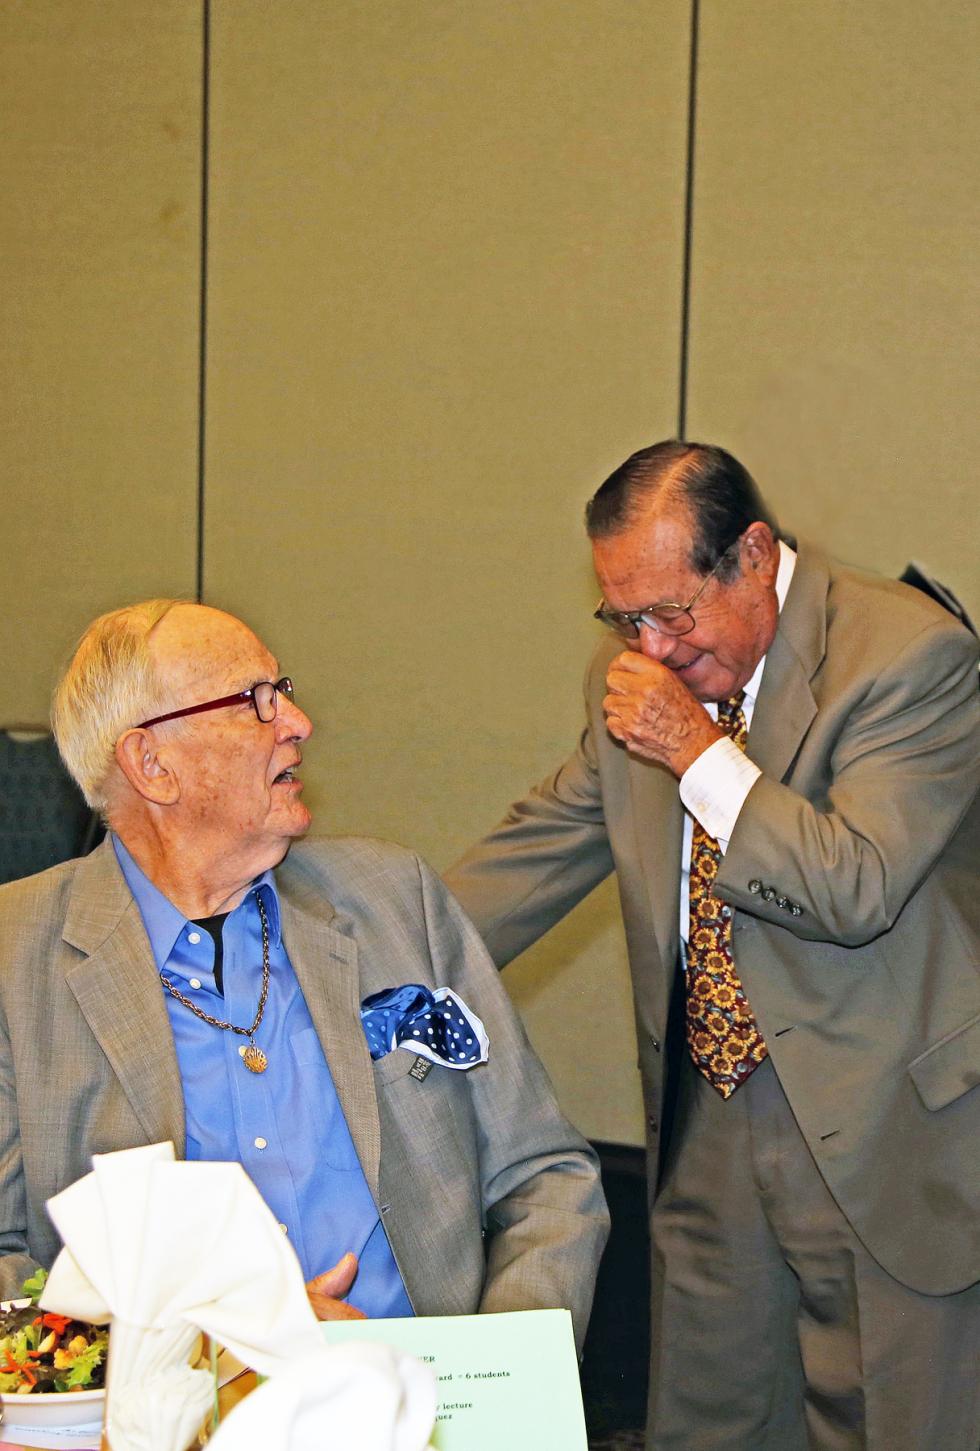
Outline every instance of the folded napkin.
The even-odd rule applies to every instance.
[[[65,1246],[53,1264],[40,1307],[98,1323],[111,1319],[106,1418],[113,1451],[183,1451],[203,1418],[214,1392],[209,1373],[189,1370],[187,1359],[199,1331],[204,1331],[266,1376],[322,1344],[297,1258],[267,1206],[239,1164],[175,1161],[170,1143],[93,1156],[93,1171],[47,1202],[48,1210]]]
[[[213,1451],[328,1451],[421,1451],[430,1445],[436,1410],[435,1378],[432,1371],[405,1353],[381,1344],[360,1343],[322,1347],[275,1375],[233,1409],[207,1447]]]
[[[361,1005],[360,1014],[372,1059],[377,1060],[396,1048],[404,1048],[436,1064],[455,1069],[469,1069],[488,1060],[488,1039],[483,1022],[455,993],[445,987],[432,990],[421,984],[406,984],[369,995]]]

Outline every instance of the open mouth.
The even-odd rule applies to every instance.
[[[290,783],[297,779],[294,774],[294,767],[289,767],[278,774],[274,780],[274,784],[281,784]]]

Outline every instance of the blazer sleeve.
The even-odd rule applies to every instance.
[[[606,825],[592,727],[587,726],[571,756],[553,773],[511,806],[502,820],[443,874],[446,882],[478,930],[498,967],[504,966],[554,925],[614,869]]]
[[[12,1051],[6,1020],[0,1021],[0,1298],[12,1298],[19,1295],[22,1283],[38,1266],[30,1254],[27,1239],[27,1207],[19,1124],[18,1103]]]
[[[490,1063],[464,1075],[471,1097],[480,1169],[481,1206],[486,1235],[487,1266],[479,1312],[565,1307],[571,1312],[579,1354],[584,1341],[599,1261],[608,1233],[608,1216],[594,1151],[560,1113],[551,1084],[471,923],[434,873],[419,862],[429,950],[436,981],[450,984],[484,1021],[489,1039]]]
[[[889,930],[950,841],[977,792],[980,755],[980,702],[977,695],[977,642],[965,631],[940,622],[920,632],[867,687],[832,744],[826,800],[816,804],[787,785],[763,775],[753,786],[741,810],[716,880],[718,893],[736,906],[806,939],[858,947]]]

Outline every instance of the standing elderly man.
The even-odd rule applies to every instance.
[[[980,1346],[980,983],[977,933],[978,717],[976,640],[939,607],[911,589],[834,564],[813,549],[789,547],[743,466],[721,449],[670,441],[637,452],[600,487],[586,513],[603,600],[596,616],[612,630],[587,672],[588,724],[577,752],[446,876],[501,965],[529,943],[615,868],[628,937],[648,1125],[654,1282],[649,1446],[657,1451],[845,1451],[976,1451],[980,1436],[977,1366]],[[674,1122],[665,1146],[658,1141],[664,1114]]]
[[[412,853],[377,842],[342,838],[291,847],[311,824],[297,771],[311,726],[273,656],[242,622],[214,608],[153,600],[100,618],[87,631],[54,697],[54,724],[60,751],[89,800],[104,813],[112,833],[96,853],[0,890],[0,1286],[10,1294],[36,1262],[48,1264],[59,1249],[44,1202],[86,1171],[92,1154],[170,1138],[181,1157],[241,1161],[291,1239],[320,1316],[439,1314],[568,1306],[581,1345],[608,1221],[593,1154],[563,1118],[481,943],[437,878]],[[388,1051],[395,1030],[419,1049]]]

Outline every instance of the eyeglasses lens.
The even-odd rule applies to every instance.
[[[676,607],[665,607],[644,612],[643,621],[662,633],[673,636],[682,635],[693,631],[695,623],[693,617],[687,609]]]
[[[254,687],[252,697],[258,719],[264,723],[270,723],[276,718],[278,709],[278,695],[282,694],[288,700],[293,700],[294,690],[292,678],[284,677],[274,684],[270,682],[261,682]]]
[[[256,685],[253,689],[252,697],[255,710],[259,720],[264,723],[268,723],[275,719],[277,711],[276,686],[270,682],[263,682]]]

